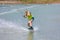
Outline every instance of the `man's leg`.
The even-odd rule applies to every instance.
[[[28,23],[29,29],[33,29],[32,25],[32,21],[31,19]]]

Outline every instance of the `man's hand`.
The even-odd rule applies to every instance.
[[[25,14],[23,17],[26,18]]]

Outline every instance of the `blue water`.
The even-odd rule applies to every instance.
[[[47,4],[49,5],[45,4],[25,4],[11,5],[6,4],[2,5],[0,3],[0,40],[60,40],[60,4]],[[33,27],[35,28],[39,28],[33,32],[30,32],[23,29],[26,28],[27,30],[27,18],[26,20],[23,16],[26,9],[28,9],[32,14],[35,18],[34,22],[33,23]]]

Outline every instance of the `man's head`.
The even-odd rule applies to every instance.
[[[31,15],[30,11],[26,10],[25,13],[26,16],[30,16]]]

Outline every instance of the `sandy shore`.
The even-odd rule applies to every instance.
[[[16,1],[0,1],[0,4],[30,4],[28,2]],[[48,2],[50,3],[41,2],[37,3],[39,2],[35,3],[30,3],[33,4],[60,4],[60,1],[55,1],[57,2]]]
[[[0,4],[21,4],[23,2],[17,1],[0,1]]]

